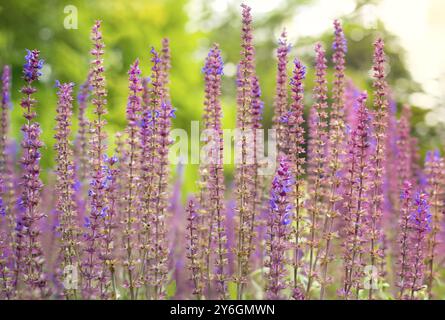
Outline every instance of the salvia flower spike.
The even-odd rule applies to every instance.
[[[367,195],[369,188],[369,169],[368,160],[370,119],[369,112],[366,106],[367,95],[365,91],[357,99],[358,106],[357,123],[351,134],[347,161],[348,165],[347,172],[344,183],[345,190],[344,195],[347,200],[346,205],[344,235],[345,239],[343,260],[344,265],[343,288],[339,294],[346,299],[350,299],[355,289],[355,297],[358,298],[359,292],[363,284],[361,282],[363,275],[362,265],[363,253],[363,247],[366,241],[365,236],[367,232],[366,220],[366,213],[368,209],[369,201]]]
[[[77,214],[76,205],[74,197],[75,192],[74,187],[74,173],[73,152],[70,143],[72,109],[73,95],[72,97],[74,83],[58,84],[58,100],[56,121],[57,121],[55,138],[57,142],[54,147],[57,153],[57,166],[56,170],[57,178],[56,188],[57,196],[57,200],[56,204],[58,216],[60,222],[61,244],[61,252],[63,256],[63,269],[68,268],[77,267],[79,263],[78,259],[80,255],[79,246],[78,231],[76,227],[76,220]],[[77,289],[66,289],[65,294],[67,298],[77,299],[78,295]]]
[[[320,286],[320,299],[323,299],[329,280],[327,276],[329,263],[332,259],[331,254],[331,249],[333,238],[333,229],[336,218],[339,216],[339,204],[342,199],[340,190],[341,184],[341,180],[340,176],[343,168],[344,149],[339,147],[344,141],[344,131],[345,85],[345,55],[347,50],[345,37],[342,26],[338,20],[334,20],[334,27],[335,35],[333,45],[334,52],[333,57],[335,68],[333,88],[333,100],[329,122],[330,126],[327,144],[327,158],[326,163],[328,167],[327,177],[325,183],[327,190],[327,207],[325,216],[322,225],[322,237],[324,240],[321,248],[317,253],[320,258],[321,273]]]
[[[235,193],[236,199],[236,211],[238,214],[238,229],[236,253],[237,257],[237,271],[234,279],[237,285],[237,296],[240,300],[247,281],[246,277],[248,273],[250,256],[251,251],[249,247],[252,216],[252,205],[255,200],[253,191],[254,185],[251,172],[253,167],[250,163],[253,158],[248,136],[252,133],[252,77],[255,73],[255,50],[253,44],[252,23],[251,8],[242,3],[241,61],[240,59],[237,81],[237,118],[236,122],[240,137],[236,139],[238,144],[239,154],[236,163],[235,181],[236,185]]]
[[[432,290],[434,282],[438,252],[438,247],[440,240],[440,235],[443,230],[443,219],[444,201],[443,196],[445,179],[444,181],[445,166],[443,158],[438,150],[432,152],[428,152],[425,161],[424,172],[426,176],[426,191],[428,195],[431,209],[431,232],[429,232],[427,237],[426,260],[426,280],[428,297],[432,299]]]
[[[142,112],[140,129],[139,133],[140,151],[141,152],[140,161],[141,178],[140,183],[140,198],[142,211],[141,216],[141,236],[140,245],[142,249],[140,254],[142,261],[140,269],[138,273],[140,282],[145,286],[146,298],[151,298],[150,293],[154,284],[153,270],[149,269],[154,260],[153,251],[149,249],[154,246],[153,229],[154,225],[153,221],[155,212],[154,204],[156,199],[156,194],[157,180],[154,173],[159,171],[158,144],[160,139],[159,130],[159,121],[162,92],[163,92],[161,79],[161,61],[157,52],[152,48],[150,52],[152,66],[151,71],[152,71],[150,80],[144,79],[142,83],[143,90],[142,101]]]
[[[126,182],[124,199],[125,203],[123,224],[124,222],[124,229],[125,253],[126,259],[124,263],[127,271],[128,279],[128,285],[131,299],[135,299],[135,271],[137,267],[137,261],[135,257],[135,249],[133,245],[136,240],[136,226],[138,218],[136,214],[138,206],[137,189],[137,178],[139,162],[139,152],[137,135],[141,109],[141,93],[143,89],[140,77],[141,72],[139,66],[139,60],[136,60],[131,66],[129,72],[129,94],[127,106],[127,135],[128,157],[126,165],[128,172],[125,182]]]
[[[288,88],[287,84],[288,78],[287,74],[288,54],[290,47],[287,41],[286,31],[284,30],[280,37],[277,52],[277,69],[276,90],[274,106],[274,120],[273,118],[274,127],[277,132],[278,152],[283,151],[284,153],[286,148],[285,141],[287,124],[286,123],[286,114],[288,110]]]
[[[294,222],[292,231],[295,244],[293,255],[293,283],[294,297],[301,296],[302,292],[301,285],[298,280],[299,271],[302,269],[302,263],[301,254],[303,247],[303,214],[304,192],[304,165],[305,161],[304,154],[304,111],[304,91],[303,84],[306,74],[306,68],[299,59],[295,59],[294,64],[293,75],[290,82],[291,90],[291,100],[287,123],[288,127],[289,141],[289,155],[290,167],[295,183],[292,195],[293,199],[292,204],[293,216],[292,218]]]
[[[316,59],[315,71],[316,75],[314,91],[314,105],[312,106],[314,114],[313,118],[316,135],[310,146],[314,148],[308,151],[312,158],[309,160],[313,163],[308,167],[308,188],[309,198],[307,201],[307,207],[310,215],[308,240],[307,245],[309,252],[308,279],[306,289],[306,297],[309,298],[312,285],[314,280],[316,267],[316,257],[319,244],[316,235],[318,228],[320,217],[323,210],[323,192],[324,178],[326,169],[325,164],[326,159],[325,154],[327,139],[327,131],[328,125],[327,120],[328,116],[327,111],[327,86],[326,73],[327,67],[326,62],[325,51],[320,42],[315,45]]]
[[[410,215],[411,240],[411,251],[410,264],[411,270],[410,274],[411,278],[410,285],[411,285],[410,292],[410,299],[416,299],[416,293],[421,290],[425,286],[423,285],[425,270],[425,266],[424,261],[426,256],[425,253],[426,239],[427,235],[431,230],[431,216],[428,195],[422,192],[418,192],[415,197],[414,201],[413,210]]]
[[[400,196],[400,208],[399,231],[399,236],[398,243],[399,241],[398,256],[398,266],[397,277],[398,275],[397,285],[399,288],[399,298],[406,298],[411,286],[411,271],[410,254],[411,250],[410,225],[410,217],[413,210],[413,187],[411,181],[405,181]]]
[[[20,105],[24,110],[24,116],[26,121],[22,128],[23,138],[21,145],[23,150],[23,153],[20,161],[23,167],[23,174],[21,182],[22,188],[21,200],[19,204],[23,213],[21,220],[23,226],[20,230],[20,236],[22,239],[22,244],[16,250],[23,250],[16,268],[16,282],[20,281],[18,275],[21,274],[31,296],[38,294],[43,297],[47,295],[46,280],[43,270],[44,259],[39,237],[41,233],[38,224],[44,216],[39,206],[43,184],[40,179],[40,149],[43,145],[40,139],[41,129],[39,123],[35,121],[36,113],[35,109],[37,102],[33,97],[37,90],[32,84],[40,78],[43,61],[39,58],[40,53],[39,50],[27,50],[27,54],[25,58],[26,62],[23,69],[23,78],[26,85],[20,90],[24,96],[21,101]]]
[[[266,266],[269,270],[266,276],[266,295],[267,299],[279,299],[283,298],[282,291],[288,287],[288,283],[286,267],[287,262],[286,253],[290,245],[290,226],[292,222],[292,206],[290,200],[294,182],[287,157],[282,153],[278,158],[279,164],[271,185],[268,223],[267,246],[267,255]]]
[[[93,58],[90,67],[93,111],[96,117],[91,127],[91,133],[90,142],[91,176],[90,187],[88,192],[89,200],[89,213],[86,219],[85,225],[87,229],[85,233],[86,242],[84,260],[82,270],[83,276],[84,294],[88,297],[96,297],[101,266],[100,257],[100,248],[103,237],[102,229],[103,227],[103,214],[106,209],[106,195],[104,189],[104,183],[106,179],[103,168],[104,164],[104,156],[107,148],[106,143],[107,133],[103,130],[106,123],[104,116],[107,112],[106,108],[107,100],[107,91],[105,85],[105,81],[103,61],[104,47],[101,30],[101,21],[96,21],[92,29],[91,38],[93,45],[91,52]],[[103,294],[103,285],[99,291]]]
[[[386,131],[388,119],[387,111],[388,105],[386,77],[384,67],[385,59],[383,39],[378,39],[375,43],[374,64],[373,68],[374,74],[374,83],[373,85],[375,89],[373,117],[373,134],[374,146],[371,152],[370,163],[370,179],[371,183],[370,190],[371,194],[370,199],[371,203],[369,217],[369,257],[370,255],[369,265],[373,268],[380,264],[383,254],[380,247],[382,238],[381,227],[381,221],[383,213],[383,203],[384,199],[383,192],[384,157],[385,151]],[[369,299],[373,299],[373,293],[375,285],[374,281],[379,281],[374,277],[370,277],[369,290]]]

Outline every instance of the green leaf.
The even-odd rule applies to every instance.
[[[171,298],[175,295],[176,291],[176,281],[174,280],[168,284],[166,288],[166,295],[167,299]]]
[[[237,286],[235,282],[231,281],[229,281],[228,284],[228,290],[229,298],[232,300],[236,300],[237,296]]]

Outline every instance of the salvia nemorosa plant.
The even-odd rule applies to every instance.
[[[323,43],[316,43],[312,62],[292,57],[291,45],[283,30],[276,47],[276,73],[272,125],[277,137],[276,150],[268,150],[268,163],[264,162],[264,140],[274,140],[273,135],[263,133],[263,99],[256,67],[251,8],[242,4],[241,50],[236,73],[236,130],[234,134],[235,160],[233,183],[229,183],[230,171],[224,169],[225,133],[223,126],[223,50],[215,43],[203,62],[204,96],[200,143],[198,190],[183,204],[181,194],[182,178],[178,178],[170,192],[170,134],[175,111],[172,104],[176,96],[170,89],[171,59],[176,58],[167,38],[162,39],[159,50],[152,48],[148,58],[134,60],[128,71],[128,99],[126,108],[126,128],[114,134],[114,145],[107,141],[111,133],[107,125],[107,86],[105,81],[104,44],[100,21],[96,21],[92,30],[91,61],[85,82],[79,87],[70,82],[56,83],[55,166],[43,183],[40,178],[41,130],[37,115],[43,107],[35,97],[43,65],[38,49],[26,52],[20,101],[24,116],[20,149],[16,149],[11,132],[11,68],[4,65],[2,73],[0,128],[0,299],[166,299],[170,298],[203,299],[405,299],[439,299],[444,256],[442,242],[444,237],[445,165],[440,150],[428,152],[422,166],[416,138],[411,133],[412,112],[406,104],[400,112],[386,78],[389,68],[382,39],[375,40],[373,61],[367,61],[371,70],[372,87],[365,92],[347,76],[347,36],[340,21],[335,20],[331,49],[326,54]],[[313,95],[304,92],[307,74],[314,76]],[[145,62],[150,63],[149,75],[140,69]],[[77,119],[77,132],[72,131],[73,117]]]
[[[369,207],[369,199],[368,195],[369,187],[369,169],[368,152],[370,145],[370,120],[369,111],[366,106],[367,95],[365,91],[357,99],[358,108],[357,113],[357,122],[351,133],[351,139],[347,156],[347,166],[344,184],[345,188],[344,197],[346,198],[344,218],[345,220],[343,234],[345,238],[344,245],[344,276],[343,281],[344,285],[340,293],[347,299],[354,295],[358,296],[362,284],[360,283],[363,277],[363,260],[365,239],[367,231],[366,220],[366,214]]]
[[[107,100],[107,92],[105,84],[104,68],[103,63],[104,45],[102,37],[101,26],[101,22],[97,20],[92,29],[91,38],[93,45],[91,52],[93,58],[90,65],[92,101],[95,118],[91,125],[89,153],[90,151],[90,180],[88,194],[89,199],[88,204],[87,216],[85,218],[85,225],[87,229],[85,233],[84,259],[81,269],[84,278],[83,285],[85,294],[90,297],[98,297],[98,294],[104,294],[104,284],[99,281],[104,278],[100,274],[102,270],[100,252],[103,239],[103,220],[107,213],[107,209],[105,189],[106,178],[104,170],[104,157],[106,154],[106,132],[103,130],[106,123],[104,116],[107,112],[106,106]]]
[[[288,287],[288,281],[285,268],[288,263],[286,253],[290,245],[290,225],[292,221],[292,206],[290,196],[292,193],[293,180],[289,162],[285,155],[281,154],[278,157],[278,166],[277,171],[272,181],[269,204],[269,209],[267,225],[267,233],[266,244],[267,259],[265,264],[269,270],[265,280],[266,282],[265,290],[267,299],[278,299],[282,298],[282,291]]]
[[[127,175],[125,181],[124,190],[125,194],[123,199],[125,204],[123,221],[124,225],[124,230],[123,234],[125,243],[125,253],[126,257],[125,264],[127,270],[128,282],[128,286],[131,298],[135,299],[135,276],[134,272],[136,268],[136,261],[134,257],[134,252],[133,245],[135,241],[137,217],[136,213],[138,208],[137,195],[137,185],[136,175],[139,163],[138,141],[137,137],[142,98],[140,94],[143,89],[140,77],[139,61],[137,59],[129,70],[129,87],[130,93],[128,98],[127,111],[127,133],[128,137],[126,143],[128,147],[128,157],[126,165],[128,169]]]
[[[427,180],[426,191],[429,197],[431,214],[431,223],[430,227],[431,231],[427,237],[427,245],[426,254],[427,256],[426,265],[427,293],[430,298],[432,297],[432,289],[435,276],[437,253],[437,248],[440,241],[440,237],[443,211],[444,207],[444,202],[443,198],[444,192],[444,161],[437,149],[433,152],[428,152],[425,161],[425,168],[424,172]]]
[[[252,208],[255,200],[253,193],[253,188],[252,169],[256,168],[252,164],[252,138],[252,123],[252,77],[256,75],[255,68],[255,49],[253,45],[253,36],[251,8],[243,4],[242,9],[241,53],[241,59],[238,65],[237,82],[237,117],[236,122],[238,131],[238,136],[235,142],[236,146],[235,163],[236,163],[235,182],[236,210],[238,217],[237,244],[236,248],[237,264],[237,271],[234,277],[237,287],[237,298],[241,299],[247,282],[246,277],[249,271],[249,263],[252,250],[250,246],[253,235],[252,231],[251,223],[254,223]]]
[[[38,291],[39,296],[44,297],[48,294],[47,281],[44,271],[44,258],[40,240],[41,231],[38,225],[45,216],[40,207],[43,183],[40,179],[40,164],[41,154],[40,150],[43,145],[40,139],[41,130],[40,125],[35,119],[37,115],[35,108],[37,107],[37,100],[33,97],[37,90],[34,85],[41,75],[41,70],[44,62],[39,58],[40,54],[39,50],[28,50],[25,58],[26,62],[23,68],[23,77],[25,84],[21,91],[23,97],[20,104],[24,111],[25,124],[22,126],[23,138],[21,145],[23,152],[20,161],[23,168],[23,173],[21,179],[21,186],[22,190],[19,202],[20,212],[18,216],[20,224],[19,230],[17,236],[20,237],[20,243],[17,248],[17,264],[15,272],[15,280],[16,289],[22,287],[29,292],[33,292]]]
[[[277,74],[276,85],[277,83],[274,105],[274,116],[273,120],[278,145],[278,152],[285,150],[286,146],[286,122],[284,117],[288,109],[288,76],[287,72],[288,60],[288,53],[290,48],[287,42],[286,33],[284,30],[280,37],[277,52]]]
[[[210,130],[211,135],[208,143],[209,147],[208,162],[208,179],[207,183],[209,206],[209,216],[211,217],[212,231],[210,235],[213,239],[209,243],[209,248],[214,242],[216,247],[214,256],[215,266],[214,277],[217,284],[217,289],[219,298],[224,299],[227,294],[227,250],[226,246],[227,238],[225,229],[224,198],[223,151],[223,135],[221,119],[222,117],[222,112],[220,100],[221,90],[221,77],[223,74],[223,63],[218,45],[215,44],[209,52],[204,69],[206,84],[208,90],[206,103],[209,109],[208,127]]]
[[[309,253],[308,270],[308,277],[306,289],[306,297],[310,297],[310,293],[316,274],[316,257],[319,247],[319,241],[316,234],[320,224],[320,216],[325,206],[324,199],[324,181],[326,173],[326,150],[328,122],[327,103],[327,82],[326,77],[327,61],[325,55],[325,51],[321,43],[317,43],[315,47],[316,56],[314,98],[314,104],[312,107],[314,111],[314,116],[312,126],[313,131],[311,138],[310,150],[311,158],[309,158],[310,164],[308,167],[308,190],[309,198],[307,201],[307,210],[309,214],[308,228],[307,247]]]
[[[58,91],[58,98],[56,122],[56,132],[55,136],[56,142],[55,146],[57,165],[56,169],[57,179],[55,190],[57,194],[56,208],[60,227],[60,237],[61,243],[60,248],[63,258],[61,268],[64,269],[68,266],[78,265],[80,256],[79,249],[79,238],[77,224],[77,210],[74,196],[75,192],[75,179],[74,177],[75,171],[73,159],[73,152],[70,141],[71,127],[71,120],[73,112],[73,83],[57,83]],[[77,298],[77,290],[73,288],[65,290],[65,295],[70,298]]]
[[[332,47],[334,51],[333,60],[335,67],[333,89],[333,99],[329,123],[330,127],[327,145],[327,158],[326,162],[328,167],[325,183],[327,194],[326,201],[327,205],[322,224],[322,236],[323,242],[318,253],[321,268],[320,289],[320,299],[324,298],[326,288],[329,282],[328,275],[328,266],[332,259],[331,254],[331,248],[334,235],[334,225],[339,214],[340,201],[342,198],[340,192],[341,183],[342,159],[344,155],[342,148],[336,147],[343,142],[344,136],[344,126],[345,84],[345,57],[347,50],[347,45],[345,36],[341,25],[339,21],[335,19],[334,23],[335,37]]]
[[[383,213],[383,185],[385,144],[387,121],[387,110],[388,106],[386,76],[384,66],[385,60],[383,39],[378,39],[375,43],[375,47],[373,71],[374,83],[373,82],[374,92],[373,136],[373,150],[371,151],[369,172],[370,176],[370,200],[371,204],[369,212],[368,222],[369,232],[369,266],[373,268],[377,267],[383,257],[381,249],[382,234],[381,229],[381,221]],[[374,282],[378,280],[370,276],[369,291],[369,299],[373,299]]]
[[[291,91],[291,102],[286,122],[288,127],[289,143],[289,149],[290,170],[295,180],[293,187],[291,204],[293,213],[292,220],[294,221],[292,230],[293,238],[295,242],[293,252],[293,286],[292,286],[294,298],[303,297],[303,290],[298,279],[299,272],[302,267],[301,255],[302,249],[304,193],[304,135],[305,131],[303,127],[304,121],[304,91],[303,84],[306,74],[306,67],[298,59],[294,59],[294,64],[293,75],[290,81]]]

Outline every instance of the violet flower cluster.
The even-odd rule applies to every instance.
[[[43,146],[38,115],[43,113],[35,96],[43,66],[39,50],[27,50],[20,93],[24,119],[20,144],[16,149],[11,130],[10,110],[15,90],[11,88],[12,67],[2,67],[0,114],[0,299],[284,299],[299,300],[322,299],[441,299],[444,250],[445,161],[439,149],[427,153],[423,164],[411,122],[418,115],[407,105],[399,107],[387,79],[389,67],[383,39],[375,40],[373,61],[362,61],[371,67],[372,85],[366,92],[349,77],[347,66],[347,36],[339,19],[333,22],[332,46],[316,43],[312,61],[299,52],[294,58],[285,31],[277,42],[276,59],[277,71],[273,106],[265,105],[256,63],[252,9],[243,3],[241,7],[241,50],[236,72],[236,103],[235,164],[232,170],[225,166],[225,137],[223,111],[228,106],[222,96],[225,84],[223,52],[218,44],[212,45],[203,64],[203,104],[197,190],[183,202],[182,163],[172,188],[171,134],[175,116],[175,92],[170,89],[172,62],[178,53],[171,49],[168,38],[162,39],[159,50],[152,47],[147,57],[136,60],[129,66],[125,129],[113,133],[107,123],[107,109],[112,106],[108,104],[104,55],[105,45],[100,20],[93,23],[91,61],[85,82],[79,87],[70,82],[56,83],[57,96],[54,135],[55,165],[42,182],[40,161]],[[273,170],[266,171],[263,127],[270,121],[277,134],[277,150],[267,150],[274,165]],[[292,73],[288,74],[288,62],[292,60]],[[315,83],[308,86],[306,76]],[[73,98],[76,91],[78,109]],[[150,70],[142,68],[148,62]],[[272,119],[262,119],[272,113]]]

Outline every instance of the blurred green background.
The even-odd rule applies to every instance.
[[[103,21],[103,32],[106,45],[105,62],[109,99],[108,129],[112,146],[114,133],[124,129],[127,92],[127,69],[136,58],[140,58],[144,75],[148,76],[150,71],[149,52],[151,45],[159,49],[162,36],[170,39],[172,54],[171,93],[177,116],[173,126],[189,130],[191,120],[200,120],[203,97],[203,80],[201,69],[207,51],[213,42],[220,43],[226,67],[223,88],[224,128],[233,128],[235,121],[235,84],[234,73],[240,50],[240,2],[227,0],[224,14],[213,9],[217,1],[195,0],[153,0],[109,1],[2,0],[0,4],[0,64],[10,64],[13,68],[13,104],[11,134],[19,140],[22,121],[18,90],[22,86],[21,69],[24,62],[25,48],[38,48],[46,62],[41,83],[38,84],[38,119],[42,124],[45,147],[42,163],[47,170],[53,166],[53,133],[56,99],[55,80],[75,82],[77,88],[86,78],[90,58],[89,53],[91,46],[89,38],[90,30],[95,18]],[[345,16],[340,16],[348,39],[347,74],[362,89],[370,89],[371,80],[369,71],[372,63],[372,43],[378,34],[384,37],[391,67],[388,77],[400,105],[407,101],[407,96],[423,89],[412,78],[405,64],[404,51],[396,37],[387,31],[383,23],[378,18],[372,28],[366,27],[362,7],[376,5],[379,1],[356,1],[353,10]],[[254,3],[250,3],[254,17],[257,70],[259,76],[266,108],[264,122],[265,127],[270,127],[270,123],[275,85],[276,64],[274,56],[278,36],[285,25],[292,32],[294,17],[308,8],[312,0],[295,1],[289,0],[257,13]],[[297,56],[308,66],[308,77],[306,83],[308,108],[313,77],[313,46],[317,40],[322,40],[331,56],[332,29],[328,29],[316,37],[306,36],[292,39],[291,59]],[[424,128],[419,136],[422,154],[430,148],[439,146],[439,139],[434,128],[422,126],[425,110],[413,106],[413,128]],[[63,9],[68,5],[74,5],[78,11],[78,29],[65,29],[63,23],[66,16]],[[186,190],[193,191],[196,187],[195,181],[197,177],[196,166],[189,165],[186,171]],[[230,181],[232,167],[228,166],[226,172]]]

